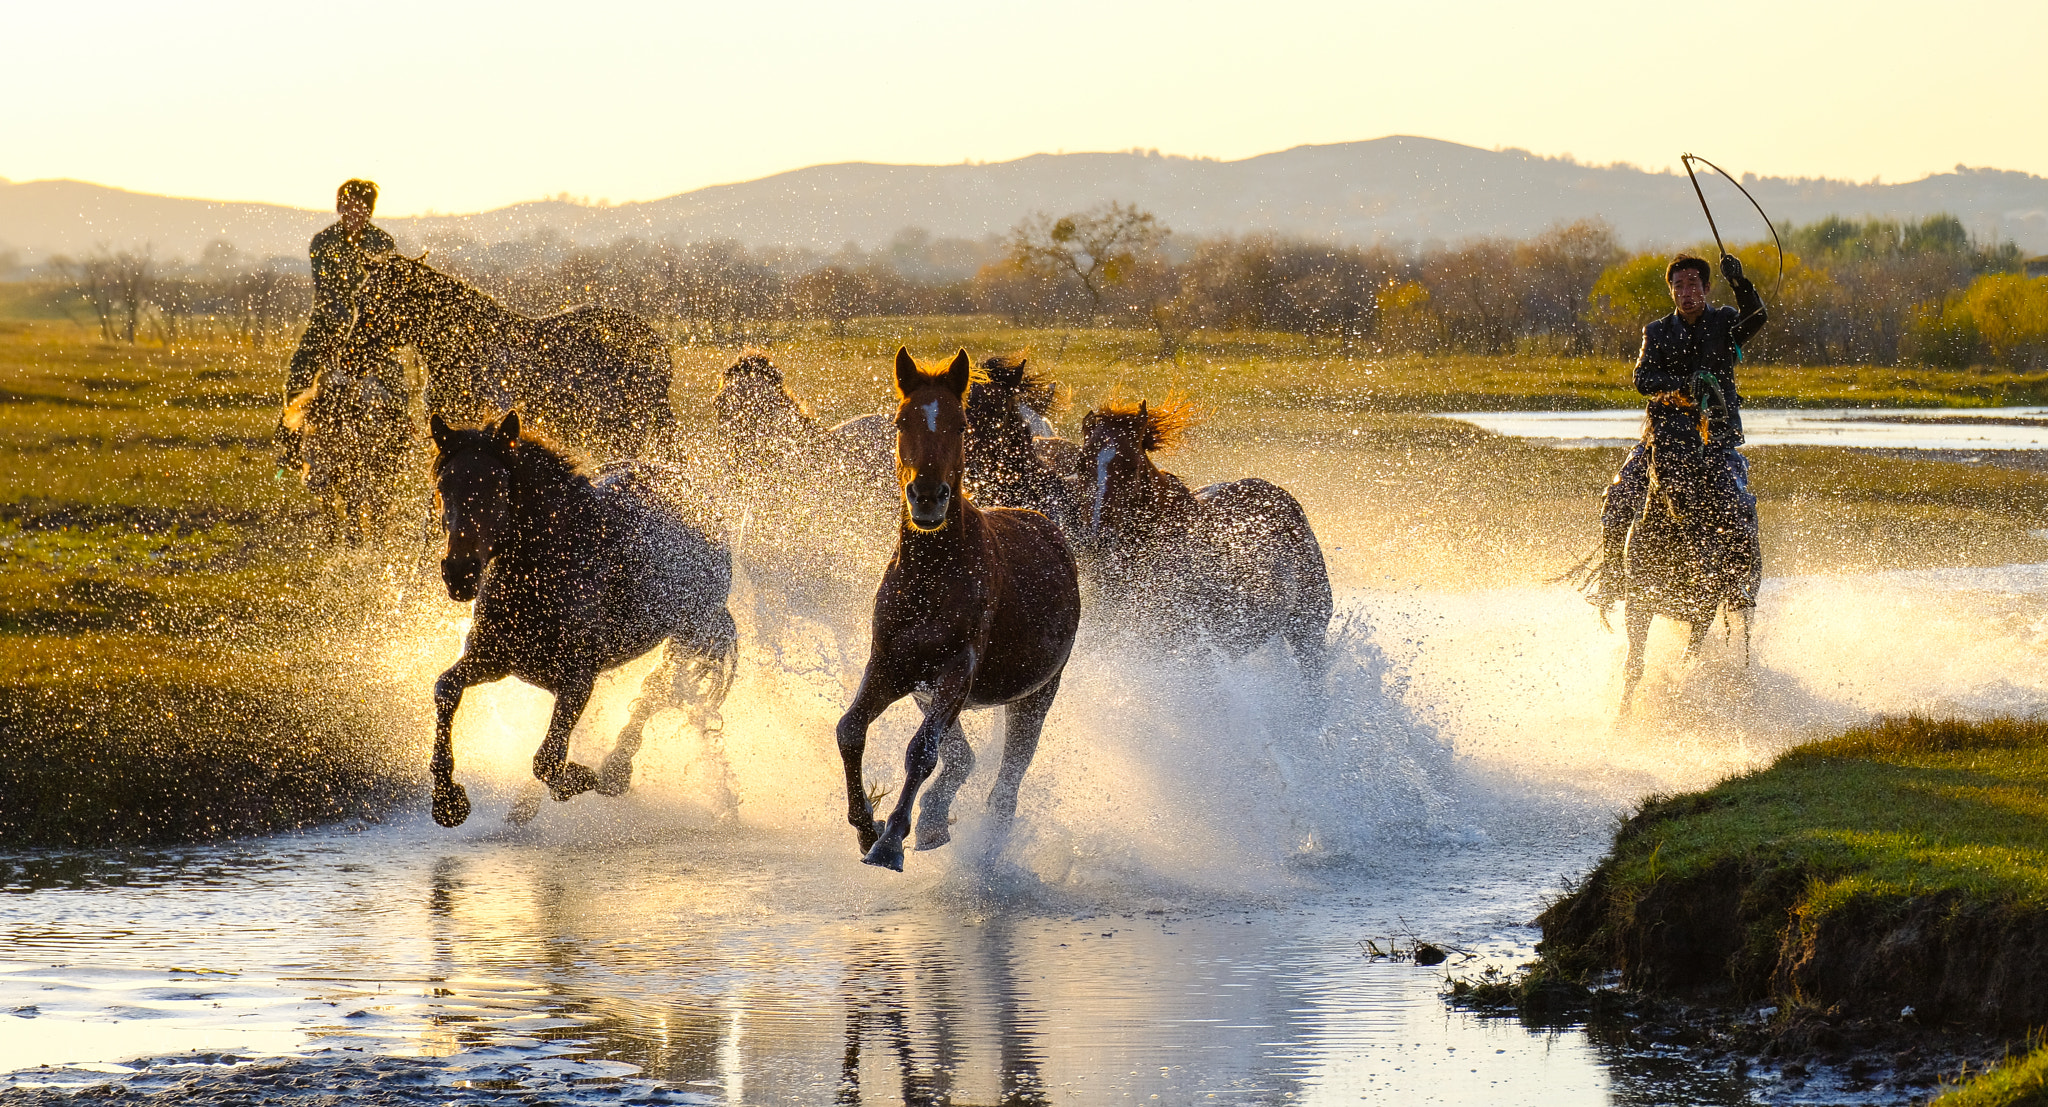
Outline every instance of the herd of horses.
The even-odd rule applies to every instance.
[[[1279,641],[1311,688],[1321,681],[1333,598],[1322,553],[1305,511],[1289,492],[1256,476],[1195,489],[1152,459],[1181,441],[1193,418],[1185,402],[1106,401],[1083,415],[1079,442],[1058,437],[1045,416],[1058,389],[1021,355],[972,361],[964,350],[935,370],[899,349],[893,367],[895,410],[821,427],[766,355],[748,353],[726,371],[713,407],[731,472],[768,479],[790,473],[895,502],[898,541],[875,595],[867,669],[835,732],[845,769],[849,819],[867,863],[901,871],[914,823],[914,849],[935,849],[951,840],[951,804],[975,762],[959,720],[963,710],[1003,707],[1003,757],[987,802],[990,852],[999,849],[1074,644],[1086,594],[1121,627],[1169,650],[1214,649],[1238,657]],[[627,791],[646,720],[670,704],[716,710],[735,678],[740,636],[728,606],[734,563],[720,508],[663,458],[677,447],[670,343],[628,312],[587,305],[532,319],[419,259],[393,254],[366,259],[352,326],[284,416],[307,487],[334,505],[341,531],[359,540],[387,507],[412,424],[397,350],[411,346],[422,366],[433,447],[432,481],[446,544],[441,570],[451,600],[475,603],[461,657],[434,684],[433,818],[451,828],[468,819],[470,799],[456,779],[451,723],[467,687],[514,676],[554,694],[553,713],[532,770],[553,799]],[[1652,495],[1628,547],[1629,692],[1641,673],[1642,639],[1653,613],[1691,623],[1695,648],[1719,609],[1741,605],[1711,506],[1690,499],[1705,433],[1689,400],[1673,393],[1651,405]],[[600,674],[661,650],[610,752],[595,769],[569,760],[569,738]],[[862,765],[870,724],[905,695],[922,708],[894,809],[878,822]],[[508,818],[530,819],[537,803],[520,801]]]

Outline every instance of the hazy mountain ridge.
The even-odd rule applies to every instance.
[[[904,227],[921,227],[941,236],[976,238],[1002,233],[1031,211],[1065,212],[1117,198],[1147,207],[1183,236],[1270,231],[1359,242],[1451,240],[1484,235],[1527,236],[1557,222],[1596,216],[1609,220],[1628,244],[1659,246],[1700,240],[1706,231],[1685,176],[1621,166],[1594,167],[1513,150],[1491,151],[1426,138],[1392,137],[1352,143],[1301,147],[1230,162],[1131,152],[1037,155],[995,164],[900,166],[858,163],[813,166],[747,182],[713,186],[653,201],[598,207],[547,199],[469,215],[380,219],[407,246],[466,238],[497,243],[549,232],[579,243],[601,243],[624,237],[685,240],[732,238],[751,244],[830,252],[847,243],[878,247]],[[31,262],[106,245],[117,249],[150,246],[159,257],[196,258],[209,242],[226,239],[245,256],[303,257],[307,239],[334,217],[326,210],[145,195],[77,181],[0,182],[0,246]],[[2027,252],[2048,252],[2048,179],[2015,171],[1959,169],[1898,185],[1818,179],[1752,178],[1744,181],[1774,219],[1804,222],[1831,214],[1914,217],[1953,212],[1977,235],[2017,241]],[[1748,240],[1763,233],[1759,218],[1725,181],[1706,184],[1727,237]],[[403,181],[384,181],[387,197],[403,193]]]

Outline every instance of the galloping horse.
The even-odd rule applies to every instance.
[[[1148,455],[1178,444],[1193,420],[1184,403],[1152,408],[1140,403],[1108,402],[1083,416],[1083,458],[1093,469],[1083,548],[1100,593],[1134,624],[1173,638],[1203,636],[1231,653],[1245,654],[1276,635],[1286,640],[1304,674],[1319,678],[1324,669],[1326,632],[1333,608],[1331,588],[1318,542],[1300,505],[1285,489],[1254,477],[1192,490],[1178,477],[1157,467]]]
[[[987,358],[982,367],[985,377],[971,384],[966,404],[966,484],[977,504],[1029,508],[1041,512],[1069,531],[1078,520],[1079,492],[1069,474],[1079,447],[1038,432],[1052,430],[1038,412],[1050,408],[1056,396],[1052,382],[1031,370],[1023,356]],[[1070,463],[1063,467],[1058,462],[1063,451]]]
[[[373,372],[351,375],[352,361],[335,360],[321,369],[310,386],[285,405],[283,426],[299,436],[298,458],[304,484],[329,510],[330,540],[346,538],[355,546],[379,530],[388,513],[399,464],[413,432],[402,382],[396,385]]]
[[[725,371],[720,391],[713,399],[714,416],[727,444],[733,471],[799,474],[815,472],[821,467],[882,488],[888,487],[894,468],[894,430],[885,416],[874,414],[857,417],[823,430],[805,404],[787,386],[781,371],[765,354],[748,353]]]
[[[941,373],[927,373],[901,348],[896,357],[897,476],[903,505],[897,548],[880,584],[873,615],[871,652],[859,690],[836,729],[846,777],[849,822],[856,828],[865,863],[901,871],[914,799],[943,756],[945,766],[918,815],[916,849],[934,849],[950,841],[950,805],[975,760],[958,722],[962,709],[1004,706],[1004,756],[986,806],[1000,829],[1013,821],[1021,784],[1071,652],[1080,617],[1077,566],[1057,526],[1036,511],[976,507],[960,489],[966,468],[964,402],[973,368],[964,349]],[[861,770],[869,726],[887,707],[908,694],[916,697],[925,715],[906,752],[905,778],[894,809],[884,824],[876,824]]]
[[[1648,405],[1644,438],[1650,457],[1649,493],[1641,514],[1631,526],[1624,555],[1625,577],[1624,596],[1628,649],[1622,711],[1626,713],[1643,672],[1647,634],[1654,615],[1689,624],[1686,658],[1694,656],[1723,605],[1731,612],[1744,611],[1745,640],[1761,577],[1761,566],[1751,554],[1742,522],[1738,491],[1726,467],[1707,456],[1708,427],[1699,405],[1682,391],[1656,394]]]
[[[614,796],[627,790],[645,722],[658,708],[694,696],[710,711],[723,702],[737,665],[737,629],[726,605],[732,565],[727,547],[690,522],[661,489],[662,466],[623,462],[587,476],[560,450],[521,429],[518,414],[510,412],[483,429],[455,429],[433,415],[434,475],[448,541],[441,572],[452,600],[476,600],[463,654],[435,683],[434,817],[442,826],[459,826],[470,812],[465,789],[453,781],[452,720],[467,687],[512,675],[555,694],[551,723],[533,762],[533,773],[560,802],[591,789]],[[569,735],[589,700],[597,675],[665,645],[665,657],[647,678],[615,745],[596,772],[567,759]]]
[[[358,357],[409,344],[417,349],[427,375],[427,406],[431,413],[475,421],[517,403],[555,431],[605,457],[633,457],[651,442],[665,447],[673,435],[674,417],[668,396],[673,374],[670,343],[642,319],[626,311],[586,304],[537,319],[517,313],[477,288],[411,257],[389,254],[364,259],[364,275],[354,292],[356,315],[348,339]]]

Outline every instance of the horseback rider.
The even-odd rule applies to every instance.
[[[310,386],[322,365],[336,348],[352,321],[352,292],[362,273],[362,258],[395,250],[393,236],[370,222],[378,196],[378,185],[366,179],[349,179],[337,189],[336,209],[340,219],[314,235],[309,248],[313,282],[313,308],[289,367],[284,396],[287,403]],[[297,437],[280,423],[277,433],[288,457],[296,451]]]
[[[1634,376],[1635,386],[1644,396],[1679,390],[1692,393],[1708,416],[1708,455],[1726,467],[1736,493],[1735,511],[1752,565],[1760,563],[1755,495],[1749,489],[1747,460],[1736,449],[1744,443],[1735,370],[1745,344],[1767,321],[1764,304],[1736,257],[1724,253],[1719,264],[1738,306],[1709,306],[1711,268],[1705,259],[1681,253],[1667,266],[1666,279],[1676,310],[1647,325]],[[1603,609],[1624,597],[1624,551],[1631,525],[1641,513],[1648,494],[1650,458],[1646,446],[1638,442],[1606,490],[1602,515],[1603,537],[1600,565],[1595,569],[1588,601]]]

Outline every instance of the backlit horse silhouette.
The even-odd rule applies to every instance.
[[[821,428],[809,409],[788,387],[782,373],[765,354],[749,353],[725,370],[720,391],[713,399],[714,414],[733,472],[783,478],[826,473],[885,490],[891,487],[894,469],[895,432],[886,416],[875,414],[855,417],[828,429]]]
[[[516,403],[548,429],[605,458],[634,457],[651,445],[666,449],[673,437],[674,415],[668,399],[673,373],[670,342],[643,320],[627,311],[585,304],[537,319],[514,311],[482,291],[415,258],[390,253],[365,259],[363,277],[354,291],[355,318],[347,338],[350,358],[374,356],[403,345],[417,348],[425,373],[428,411],[450,418],[478,421]]]
[[[354,372],[360,361],[336,358],[318,372],[312,384],[285,406],[283,426],[298,436],[297,458],[305,486],[326,507],[331,539],[357,544],[379,532],[387,520],[400,464],[413,433],[403,382],[386,379],[392,373]],[[397,365],[387,362],[370,362],[371,366],[397,372]]]
[[[1014,817],[1020,788],[1073,646],[1081,609],[1076,564],[1058,527],[1036,511],[977,507],[961,490],[966,467],[964,402],[973,368],[964,349],[943,372],[928,373],[901,349],[895,365],[897,461],[902,513],[896,552],[881,582],[874,608],[870,656],[858,692],[836,729],[847,782],[848,816],[869,864],[901,870],[914,800],[943,756],[944,766],[916,818],[917,849],[934,849],[950,841],[950,805],[975,761],[958,721],[962,709],[1004,706],[1004,755],[986,806],[997,830],[989,839],[994,850]],[[877,824],[862,775],[868,727],[883,710],[906,695],[916,696],[925,715],[906,752],[905,779],[888,820]]]
[[[1644,437],[1650,456],[1650,489],[1642,511],[1631,527],[1624,556],[1625,576],[1624,599],[1628,649],[1622,707],[1625,714],[1643,673],[1648,629],[1657,614],[1689,625],[1686,658],[1693,658],[1718,612],[1743,613],[1745,645],[1748,637],[1748,612],[1753,609],[1761,577],[1761,563],[1753,556],[1743,523],[1738,489],[1726,466],[1708,454],[1708,425],[1697,402],[1680,391],[1653,396],[1648,406]]]
[[[667,491],[665,467],[628,462],[588,475],[560,450],[521,429],[519,415],[511,413],[483,429],[455,429],[433,415],[434,477],[448,541],[442,573],[451,599],[475,602],[463,654],[435,683],[434,818],[445,827],[459,826],[470,812],[467,793],[453,778],[452,720],[467,687],[513,676],[555,694],[552,719],[532,765],[534,774],[559,802],[589,790],[616,796],[627,790],[644,725],[655,710],[694,699],[709,712],[723,703],[737,664],[737,629],[727,607],[732,562],[725,546],[692,523]],[[568,740],[600,674],[665,645],[667,653],[646,680],[614,747],[596,771],[568,760]],[[532,814],[515,807],[514,822]]]
[[[1318,542],[1299,503],[1283,489],[1257,477],[1215,484],[1193,491],[1178,477],[1157,467],[1149,455],[1178,444],[1193,420],[1186,405],[1107,402],[1084,416],[1082,454],[1091,471],[1083,552],[1100,601],[1120,621],[1174,643],[1203,639],[1233,654],[1247,653],[1277,635],[1287,643],[1304,674],[1320,678],[1325,665],[1325,639],[1333,608],[1331,587]]]

